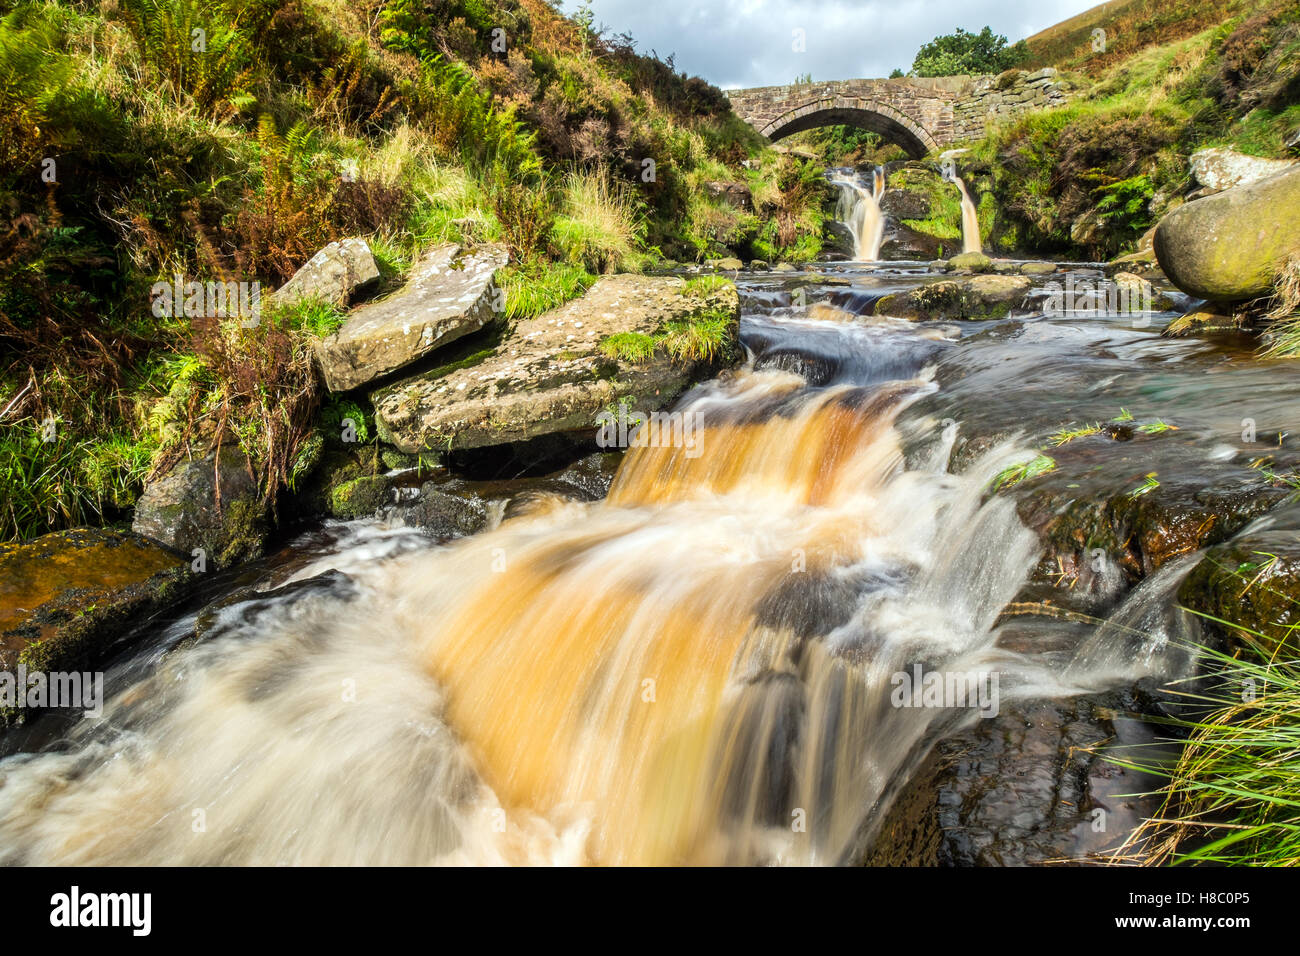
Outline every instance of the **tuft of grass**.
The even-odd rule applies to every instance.
[[[1161,420],[1157,419],[1156,421],[1142,424],[1137,426],[1136,430],[1145,434],[1158,434],[1173,430],[1177,430],[1177,426],[1170,425]]]
[[[1049,437],[1050,442],[1053,446],[1060,447],[1076,439],[1099,433],[1101,429],[1100,424],[1092,424],[1072,428],[1068,427],[1058,430]]]
[[[642,364],[652,358],[657,346],[655,339],[642,333],[625,332],[609,335],[602,340],[599,346],[602,354],[612,359],[633,364]]]
[[[1040,454],[1031,460],[1015,464],[1001,470],[992,480],[990,487],[995,492],[1035,478],[1054,470],[1057,464],[1055,460],[1049,456]]]
[[[1156,472],[1151,472],[1145,476],[1142,483],[1135,489],[1129,492],[1127,498],[1134,499],[1146,495],[1161,486]]]
[[[643,206],[627,184],[615,182],[607,169],[569,172],[564,181],[560,211],[552,225],[552,238],[565,257],[596,273],[626,271],[635,258],[646,234],[646,220]]]
[[[724,276],[708,275],[687,280],[680,291],[682,295],[698,298],[706,298],[712,293],[735,283]]]
[[[290,331],[305,332],[317,337],[325,337],[337,332],[346,320],[346,314],[334,304],[322,298],[305,298],[290,305],[273,310],[267,319],[281,328]]]
[[[720,307],[706,310],[687,319],[668,322],[658,341],[673,359],[684,361],[701,361],[710,362],[724,354],[731,348],[734,338],[734,318]]]
[[[522,265],[512,265],[498,273],[498,281],[505,293],[506,308],[505,315],[509,322],[539,315],[583,294],[596,280],[581,264],[546,262],[533,260]]]

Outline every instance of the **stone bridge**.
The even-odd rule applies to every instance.
[[[963,76],[929,78],[861,79],[727,91],[734,112],[772,141],[814,127],[843,124],[871,130],[902,147],[913,159],[958,143],[981,137],[993,122],[1027,111],[1061,105],[1068,99],[1069,85],[1058,78],[1055,68],[1047,68],[1032,72],[1013,70],[997,75]]]

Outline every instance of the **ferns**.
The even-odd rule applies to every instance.
[[[254,101],[249,92],[253,76],[254,57],[251,44],[235,22],[227,22],[225,11],[217,7],[216,16],[209,15],[212,5],[193,0],[123,0],[122,18],[132,33],[142,56],[159,79],[178,101],[188,96],[201,110],[219,115],[228,115],[251,106]]]

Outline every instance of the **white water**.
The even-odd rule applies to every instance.
[[[171,653],[153,675],[108,702],[102,722],[81,721],[59,753],[17,756],[0,765],[0,862],[44,864],[835,863],[851,859],[933,735],[977,716],[972,710],[889,706],[892,677],[922,663],[928,671],[998,673],[1000,698],[1068,694],[1092,683],[1090,668],[1064,675],[1042,661],[998,646],[997,615],[1021,589],[1038,557],[1037,538],[1019,522],[1012,499],[985,496],[989,480],[1018,453],[1010,445],[993,449],[959,476],[947,471],[957,426],[934,430],[932,453],[906,468],[894,416],[935,386],[924,373],[876,389],[844,384],[810,390],[791,372],[745,372],[700,390],[691,407],[706,417],[700,459],[670,448],[630,451],[606,502],[561,501],[446,547],[423,542],[415,534],[362,522],[335,555],[299,567],[295,581],[335,567],[353,582],[229,606],[200,643]],[[791,331],[853,350],[870,331],[819,326]]]

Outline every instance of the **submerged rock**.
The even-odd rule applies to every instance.
[[[413,268],[406,285],[391,296],[366,305],[352,313],[337,333],[317,342],[316,353],[329,390],[337,392],[355,388],[412,363],[435,349],[480,329],[497,316],[501,302],[493,284],[497,271],[505,265],[509,255],[503,246],[487,245],[462,254],[457,244],[444,244],[427,251]]]
[[[12,673],[20,663],[30,672],[65,672],[96,668],[116,649],[116,641],[136,620],[168,607],[186,595],[195,579],[187,558],[136,534],[97,529],[77,529],[47,534],[26,544],[0,544],[0,670]],[[22,716],[20,708],[6,713],[0,709],[0,722]]]
[[[923,285],[907,292],[885,296],[876,305],[874,314],[894,316],[912,320],[942,319],[947,320],[977,320],[1002,318],[1023,301],[1031,286],[1030,280],[1022,276],[1000,275],[979,275],[966,278],[944,280]]]
[[[135,533],[150,537],[187,555],[201,548],[206,559],[221,567],[261,555],[266,530],[265,517],[257,484],[246,457],[236,448],[224,445],[218,452],[202,459],[179,463],[164,477],[149,484],[137,502],[132,527]]]
[[[287,306],[304,299],[320,299],[341,307],[348,303],[355,291],[379,278],[379,270],[369,246],[364,238],[354,237],[331,243],[320,250],[271,296],[270,305]]]
[[[1159,264],[1172,283],[1188,294],[1213,301],[1240,301],[1270,294],[1279,271],[1290,256],[1300,255],[1300,230],[1295,227],[1300,218],[1300,168],[1295,168],[1260,181],[1185,204],[1164,217],[1157,226],[1153,244]]]
[[[1057,266],[1055,263],[1043,261],[1033,261],[1022,263],[1019,267],[1020,274],[1027,276],[1037,276],[1053,274],[1057,271]]]
[[[536,318],[524,321],[491,354],[473,364],[434,370],[379,390],[372,396],[381,437],[404,452],[465,449],[521,441],[556,432],[596,429],[598,415],[624,402],[630,411],[660,409],[697,379],[740,357],[737,341],[739,301],[734,284],[691,285],[678,278],[619,275],[602,278],[583,297]],[[679,361],[668,356],[652,337],[674,328],[681,333],[697,320],[725,324],[714,361]],[[607,343],[616,334],[640,347],[656,346],[647,354],[640,349],[625,353]]]

